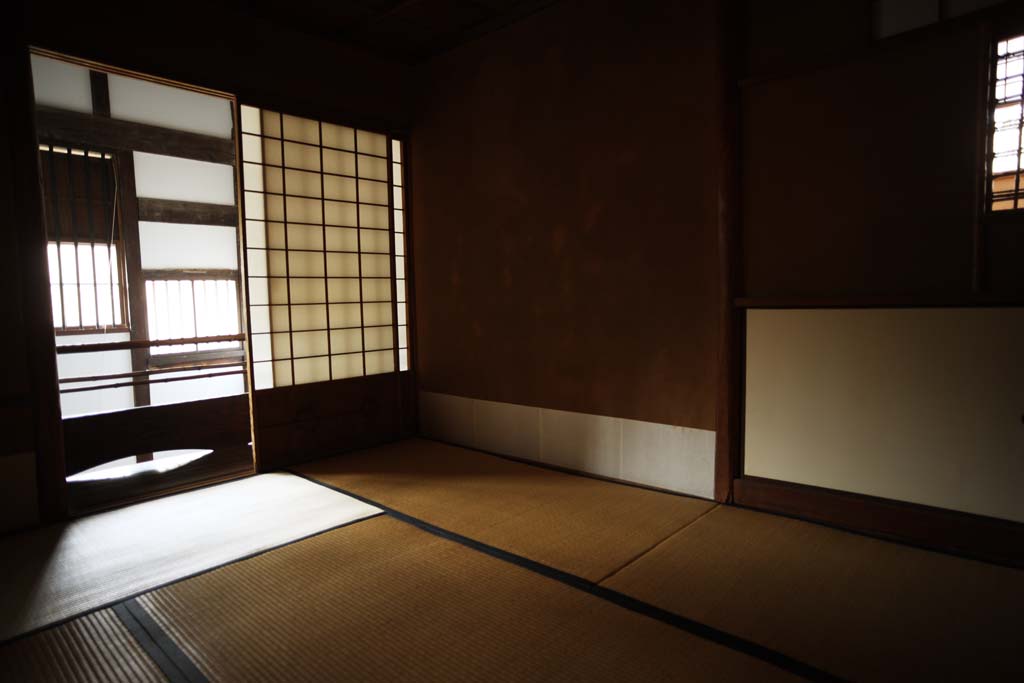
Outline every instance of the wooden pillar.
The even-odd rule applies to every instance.
[[[719,329],[718,390],[716,416],[715,501],[731,502],[733,479],[740,474],[740,464],[742,380],[742,313],[733,305],[739,290],[740,253],[739,234],[740,217],[739,120],[739,75],[742,45],[740,38],[741,22],[740,3],[736,0],[725,0],[719,4],[717,79],[719,91],[719,141],[718,148],[719,178],[717,196],[720,307],[719,312]]]
[[[5,167],[2,175],[9,190],[0,197],[9,206],[0,206],[1,228],[13,236],[14,250],[2,256],[9,261],[3,267],[13,267],[19,274],[20,291],[10,293],[19,299],[22,326],[9,328],[9,334],[25,335],[24,357],[8,359],[12,363],[26,363],[29,384],[24,400],[31,403],[32,425],[40,518],[45,522],[65,518],[67,511],[63,443],[49,279],[34,117],[34,99],[28,44],[24,29],[24,9],[21,3],[15,3],[7,9],[5,21],[0,23],[0,84],[4,105],[0,117],[4,138],[0,139],[0,164]]]

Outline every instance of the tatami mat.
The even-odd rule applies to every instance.
[[[610,578],[603,585],[769,647],[853,681],[1024,681],[1024,629],[1020,626],[1024,607],[1024,576],[1022,572],[894,544],[791,519],[725,506],[719,507]]]
[[[138,600],[211,681],[444,681],[609,680],[761,681],[798,680],[775,667],[619,607],[585,593],[384,516],[328,533],[156,590]]]
[[[0,646],[0,680],[22,683],[69,683],[76,682],[159,683],[168,680],[122,623],[110,609],[104,609],[26,638]]]
[[[0,584],[0,641],[82,613],[191,574],[317,532],[380,512],[375,508],[292,475],[281,473],[262,475],[155,500],[0,539],[0,557],[4,558],[3,580]]]
[[[305,464],[295,470],[300,474],[352,492],[451,531],[593,581],[601,580],[714,507],[713,502],[667,494],[553,471],[431,441],[415,439]]]

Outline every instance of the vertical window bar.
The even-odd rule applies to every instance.
[[[192,304],[193,336],[198,337],[199,335],[199,329],[197,309],[197,305],[196,288],[200,281],[188,282],[188,287],[190,291]],[[191,345],[194,351],[198,351],[199,347],[198,343]]]
[[[57,201],[59,190],[54,161],[56,153],[54,147],[50,146],[50,155],[48,159],[51,193],[50,201],[46,202],[48,208],[52,210],[51,223],[54,233],[54,238],[56,246],[58,291],[61,304],[61,328],[66,328],[67,315],[66,298],[64,292],[62,255],[61,250],[61,224],[60,207]]]
[[[71,169],[74,158],[69,147],[67,154],[66,172],[68,187],[69,207],[70,205],[69,219],[74,258],[75,299],[78,310],[78,328],[84,328],[84,321],[81,302],[81,285],[78,242],[77,232],[75,228],[75,212],[76,194]]]
[[[83,157],[83,178],[85,193],[86,219],[88,228],[89,244],[89,251],[92,263],[92,282],[90,286],[93,294],[96,329],[102,329],[99,305],[99,289],[96,262],[96,243],[97,239],[93,214],[92,180],[90,168],[91,163],[88,148]]]

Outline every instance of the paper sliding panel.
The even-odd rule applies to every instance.
[[[385,326],[381,327],[368,327],[364,329],[364,339],[367,350],[384,350],[393,348],[394,342],[394,334],[392,326]]]
[[[394,371],[394,355],[392,351],[385,351],[367,352],[365,361],[366,365],[366,374],[368,375],[388,373]]]
[[[325,228],[326,250],[331,251],[350,252],[354,253],[359,251],[359,230],[355,228],[348,228],[328,226]]]
[[[270,332],[270,319],[269,306],[263,305],[250,305],[250,323],[253,334]]]
[[[288,360],[284,361],[273,361],[273,374],[274,386],[288,386],[292,384],[292,361]]]
[[[337,303],[360,302],[360,278],[328,278],[328,301],[332,303]],[[364,289],[370,281],[364,279],[363,283]]]
[[[272,359],[271,334],[254,334],[251,335],[251,342],[253,361],[258,362],[268,361]]]
[[[391,300],[391,282],[390,278],[374,278],[364,277],[362,281],[362,286],[363,300],[366,302],[379,302]]]
[[[291,334],[292,342],[292,353],[294,358],[304,357],[321,356],[325,356],[329,354],[328,341],[328,333],[325,331],[313,331],[311,332],[296,332]]]
[[[363,363],[363,356],[360,352],[355,354],[335,355],[330,358],[331,366],[331,371],[333,379],[340,379],[363,376],[364,372]]]
[[[254,386],[256,390],[273,388],[274,384],[274,375],[272,363],[266,362],[254,362],[253,366],[254,380]]]
[[[391,303],[369,303],[363,305],[363,324],[366,326],[390,325],[392,321],[392,314]]]
[[[294,369],[294,384],[303,384],[330,380],[330,374],[328,358],[324,357],[318,358],[298,358],[293,361]]]
[[[395,253],[404,258],[407,247],[399,207],[403,206],[400,144],[376,133],[245,106],[241,109],[243,187],[245,191],[250,316],[257,389],[391,372],[401,364],[408,334],[394,325],[395,297],[404,302],[406,286],[396,287],[394,277],[404,279],[404,260],[395,260]]]
[[[335,329],[330,331],[330,345],[332,353],[357,353],[363,350],[362,331],[361,327],[353,329]]]

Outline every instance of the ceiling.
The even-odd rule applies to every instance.
[[[421,62],[465,42],[518,20],[550,4],[556,0],[290,0],[285,7],[280,1],[258,0],[254,2],[233,2],[234,10],[245,12],[303,33],[336,42],[356,45],[382,57],[408,63]]]

